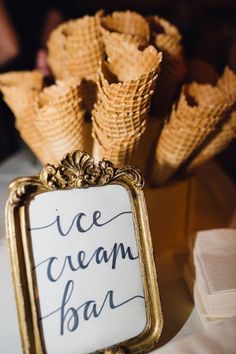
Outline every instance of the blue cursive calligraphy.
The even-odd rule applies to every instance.
[[[135,260],[139,257],[133,255],[130,246],[125,247],[123,243],[118,243],[120,244],[115,243],[110,253],[102,247],[98,247],[93,253],[91,257],[87,257],[85,251],[82,250],[77,253],[77,259],[73,262],[71,255],[65,256],[62,267],[58,274],[55,274],[55,271],[53,269],[53,264],[57,265],[58,261],[58,257],[49,257],[38,264],[33,268],[36,268],[44,264],[47,264],[47,277],[51,282],[55,282],[59,280],[63,274],[67,266],[72,272],[74,272],[80,269],[87,269],[93,260],[95,264],[107,263],[111,262],[111,269],[116,269],[117,263],[118,258],[124,259],[128,258],[130,260]]]
[[[70,233],[75,223],[77,230],[81,233],[85,233],[89,231],[93,226],[100,227],[105,226],[119,217],[126,214],[130,214],[133,212],[129,211],[125,211],[118,214],[106,221],[102,222],[99,223],[98,221],[101,217],[102,213],[98,210],[95,210],[92,217],[92,222],[90,226],[86,228],[83,226],[81,224],[83,218],[87,217],[86,213],[81,212],[75,215],[69,227],[66,231],[62,229],[61,223],[61,219],[60,215],[57,215],[55,220],[52,222],[46,225],[42,226],[29,228],[29,230],[39,230],[46,229],[54,225],[56,225],[58,231],[61,236],[66,236]]]
[[[79,328],[80,320],[79,311],[82,311],[82,320],[87,321],[92,317],[97,318],[101,315],[104,308],[107,304],[110,309],[113,310],[120,307],[125,305],[130,302],[136,299],[144,299],[143,295],[136,295],[120,303],[115,304],[114,299],[114,291],[112,290],[107,291],[106,295],[100,307],[95,300],[91,300],[87,301],[78,307],[76,308],[72,307],[66,308],[66,306],[70,300],[71,297],[74,290],[74,282],[70,279],[66,284],[62,300],[61,306],[57,309],[53,311],[48,314],[41,317],[40,320],[44,320],[49,317],[60,311],[60,334],[64,335],[65,331],[65,327],[70,332],[72,332]]]

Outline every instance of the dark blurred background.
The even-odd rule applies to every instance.
[[[14,70],[33,69],[40,58],[40,50],[44,47],[51,29],[64,20],[78,17],[88,14],[92,14],[99,9],[103,8],[108,12],[130,9],[146,15],[157,14],[165,18],[177,26],[182,34],[186,60],[193,58],[201,59],[213,65],[220,74],[226,64],[236,71],[236,0],[204,0],[193,1],[181,0],[177,1],[165,0],[110,0],[94,1],[64,0],[56,1],[36,0],[32,1],[22,0],[0,0],[0,72]],[[0,161],[18,149],[19,138],[14,128],[14,119],[5,104],[0,100]],[[218,160],[231,177],[236,178],[235,163],[236,145],[234,141],[229,148],[218,156]],[[7,17],[7,30],[4,28],[4,22]]]

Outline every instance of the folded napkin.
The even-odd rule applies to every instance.
[[[202,324],[203,324],[204,328],[207,329],[213,324],[217,324],[219,322],[223,320],[225,320],[225,318],[213,316],[213,317],[208,313],[204,305],[200,291],[197,286],[196,283],[193,288],[194,300],[196,309]]]
[[[194,259],[196,278],[194,296],[196,308],[200,314],[200,318],[211,321],[218,320],[223,318],[230,317],[236,314],[236,229],[219,229],[215,230],[211,230],[198,232],[193,253]]]

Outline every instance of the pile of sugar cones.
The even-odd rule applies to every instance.
[[[86,145],[85,130],[85,117],[90,120],[93,141],[99,152],[99,159],[104,157],[112,161],[118,168],[135,162],[135,156],[143,146],[156,146],[155,151],[150,150],[147,161],[154,160],[151,172],[148,162],[150,182],[156,185],[166,183],[177,176],[192,173],[208,160],[227,147],[236,136],[236,74],[227,66],[219,78],[210,65],[196,61],[185,75],[188,81],[180,80],[183,75],[184,52],[181,42],[181,34],[175,26],[159,16],[144,17],[140,14],[130,11],[115,12],[106,16],[102,10],[93,15],[65,22],[52,31],[48,41],[48,62],[55,82],[50,86],[45,86],[43,77],[37,70],[33,71],[4,73],[0,75],[0,89],[6,102],[14,113],[16,125],[22,138],[41,162],[57,164],[63,155],[76,149],[84,150]],[[151,122],[155,117],[162,127],[160,134],[154,134],[159,140],[150,142],[147,132]],[[196,73],[196,62],[211,73],[211,80],[201,79],[200,70]]]
[[[142,51],[132,44],[122,42],[115,46],[115,51],[120,51],[120,55],[113,59],[108,57],[109,62],[103,62],[98,75],[98,100],[92,112],[93,136],[99,147],[100,155],[105,157],[113,161],[115,165],[120,166],[129,163],[132,159],[134,153],[146,129],[151,98],[154,91],[155,85],[158,75],[162,56],[157,51],[154,47],[150,46]]]
[[[225,148],[236,136],[235,103],[236,105],[236,75],[227,67],[223,74],[219,79],[216,86],[208,84],[201,84],[194,82],[183,86],[178,101],[173,105],[170,117],[166,119],[165,124],[158,140],[155,156],[155,161],[153,175],[153,182],[156,184],[161,184],[167,181],[183,168],[189,172],[193,171],[203,163]]]
[[[81,104],[80,89],[80,81],[71,78],[57,83],[48,87],[43,87],[43,78],[40,72],[36,71],[29,72],[13,72],[0,75],[0,88],[3,94],[4,99],[7,103],[14,113],[16,127],[20,133],[21,137],[34,153],[42,164],[51,163],[57,164],[66,151],[71,151],[77,149],[84,150],[84,136],[83,132],[84,124],[84,111]]]

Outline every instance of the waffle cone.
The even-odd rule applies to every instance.
[[[141,79],[137,81],[132,81],[126,84],[124,82],[123,86],[121,83],[108,85],[103,85],[103,82],[100,77],[98,78],[97,85],[98,89],[98,93],[102,93],[104,95],[109,99],[113,99],[113,97],[115,97],[124,101],[138,98],[150,93],[150,91],[154,90],[156,82],[158,76],[157,74],[152,77],[146,80],[141,83]]]
[[[198,129],[195,130],[186,128],[178,129],[171,128],[166,125],[163,130],[160,137],[157,147],[155,157],[154,178],[155,184],[161,184],[167,181],[171,177],[172,177],[179,168],[195,150],[199,145],[203,142],[207,135],[211,134],[212,130]]]
[[[32,70],[34,71],[16,71],[0,74],[0,86],[24,86],[29,88],[41,90],[43,82],[43,77],[41,72],[37,70]]]
[[[110,150],[106,150],[101,146],[99,144],[99,155],[103,158],[105,158],[113,162],[114,165],[119,168],[125,165],[129,165],[137,148],[137,144],[132,144],[128,145],[119,145],[118,149],[114,151]]]
[[[24,87],[2,87],[1,89],[3,93],[4,100],[12,111],[17,119],[20,119],[27,114],[29,114],[28,111],[30,111],[30,116],[31,114],[31,108],[35,99],[36,95],[37,95],[36,92]]]
[[[115,142],[115,146],[111,149],[115,149],[117,144],[126,144],[127,141],[139,141],[141,136],[145,132],[146,128],[146,124],[145,120],[136,130],[131,130],[122,135],[117,135],[114,131],[109,134],[100,126],[94,117],[93,118],[93,129],[104,147],[104,148],[108,149],[108,146],[112,146]]]
[[[16,121],[16,127],[24,141],[29,147],[41,162],[43,164],[56,162],[50,149],[45,149],[45,142],[35,125],[36,110],[35,109],[35,101],[37,96],[42,89],[43,79],[41,72],[34,70],[36,71],[12,72],[0,75],[0,84],[5,100],[15,115]]]
[[[157,35],[154,43],[155,45],[158,49],[159,50],[165,53],[168,53],[169,57],[169,58],[173,60],[175,64],[180,61],[182,57],[183,49],[182,45],[178,42],[172,37],[164,34],[160,34],[158,35]]]
[[[157,145],[155,157],[154,176],[155,183],[160,184],[165,182],[178,170],[181,165],[189,159],[192,155],[203,143],[209,136],[215,132],[219,124],[225,116],[228,106],[224,101],[219,99],[218,92],[215,100],[215,91],[211,92],[213,88],[205,85],[190,84],[183,87],[178,104],[173,106],[171,115],[169,120],[165,125],[162,131]],[[205,97],[209,90],[211,94],[210,97]],[[193,96],[189,96],[189,90]],[[190,89],[194,89],[192,93]]]
[[[151,16],[147,18],[150,25],[152,32],[152,42],[158,49],[164,53],[166,53],[174,59],[179,61],[182,55],[183,49],[180,43],[182,38],[181,34],[175,26],[171,24],[166,20],[158,16]]]
[[[93,129],[93,137],[99,148],[100,157],[105,157],[113,162],[117,167],[121,167],[125,165],[130,163],[134,154],[138,147],[141,137],[144,132],[146,127],[143,128],[143,131],[139,132],[139,134],[127,136],[119,139],[110,139],[104,136],[103,132],[101,132],[96,126],[96,129]]]
[[[157,184],[161,184],[167,181],[171,177],[172,177],[182,164],[188,160],[191,156],[201,145],[206,139],[209,136],[215,131],[219,120],[213,120],[210,114],[210,109],[203,110],[198,107],[189,107],[183,99],[186,110],[181,105],[181,113],[179,110],[179,104],[176,111],[174,106],[173,108],[170,119],[165,125],[161,133],[157,146],[155,155],[154,176],[154,182]],[[202,118],[205,113],[205,119]],[[213,105],[211,109],[215,109]]]
[[[103,36],[103,40],[107,51],[110,51],[113,40],[119,40],[117,41],[132,43],[139,47],[144,47],[148,45],[150,37],[150,33],[149,26],[147,22],[144,17],[137,13],[129,11],[123,12],[113,12],[111,15],[102,17],[101,20],[101,31]]]
[[[190,85],[185,85],[182,89],[181,93],[176,110],[177,116],[184,122],[192,124],[196,121],[196,125],[212,127],[216,126],[220,120],[224,118],[225,114],[230,107],[223,99],[223,97],[219,90],[213,86],[202,84],[191,83]]]
[[[195,100],[195,101],[201,105],[206,105],[204,106],[211,105],[216,105],[220,106],[225,103],[227,103],[224,95],[221,90],[217,87],[209,84],[201,84],[193,82],[189,85],[188,86],[188,94],[192,96]],[[230,108],[230,106],[227,107]]]
[[[26,143],[36,156],[38,159],[43,165],[47,163],[55,164],[58,162],[54,157],[50,149],[45,145],[45,141],[43,137],[39,132],[36,126],[35,125],[34,118],[35,120],[35,116],[34,114],[33,119],[29,119],[28,121],[24,120],[19,120],[21,121],[16,122],[16,127],[25,143]]]
[[[154,88],[156,80],[158,76],[160,65],[161,59],[161,55],[159,55],[159,59],[158,66],[156,66],[149,72],[140,76],[139,79],[122,82],[120,82],[110,69],[109,64],[105,62],[103,62],[100,69],[99,72],[98,88],[102,88],[102,90],[107,97],[111,98],[115,96],[120,98],[127,99],[139,97],[150,92],[150,90]]]
[[[123,114],[139,112],[145,109],[148,111],[150,105],[150,101],[152,97],[153,91],[153,89],[150,93],[136,99],[126,100],[127,101],[120,100],[114,96],[113,100],[106,98],[106,96],[99,95],[99,103],[104,112],[107,112],[107,114],[119,114],[123,113]]]
[[[142,51],[137,49],[134,45],[124,42],[119,45],[120,46],[115,46],[113,55],[109,57],[109,68],[112,73],[122,82],[139,79],[143,75],[148,75],[155,67],[157,72],[161,60],[161,56],[153,46],[149,46]]]
[[[85,47],[85,45],[72,54],[68,54],[65,60],[65,67],[64,71],[65,71],[64,77],[77,76],[83,79],[96,81],[98,68],[103,58],[103,48],[102,44],[97,41]]]
[[[50,70],[53,75],[53,77],[57,79],[58,80],[62,80],[67,78],[68,76],[68,74],[63,71],[65,70],[62,70],[63,66],[63,64],[65,61],[65,59],[63,59],[63,55],[61,51],[61,54],[57,56],[52,54],[48,55],[47,60]]]
[[[62,29],[62,24],[52,31],[47,42],[48,53],[47,60],[53,74],[56,79],[61,80],[63,79],[64,73],[63,67],[67,56],[64,45],[65,40]]]
[[[219,130],[217,130],[210,140],[204,146],[201,150],[199,154],[195,159],[193,159],[188,168],[188,171],[192,172],[193,171],[206,162],[223,150],[236,138],[236,113],[234,110],[231,114],[228,120],[221,126]]]
[[[94,16],[85,16],[82,18],[75,20],[71,20],[62,24],[54,30],[49,38],[48,45],[48,60],[53,73],[57,79],[63,79],[72,76],[77,76],[77,77],[95,81],[98,68],[100,62],[103,58],[103,45],[99,27],[100,19],[99,20],[100,15],[96,15]]]
[[[101,30],[105,51],[108,57],[114,56],[114,46],[120,45],[121,44],[125,42],[129,44],[131,44],[138,48],[143,48],[147,45],[143,44],[147,41],[143,39],[144,38],[138,36],[134,36],[127,34],[114,32],[110,32],[110,31],[102,27],[101,26]]]
[[[57,84],[43,90],[36,102],[36,106],[37,116],[35,122],[37,129],[44,138],[46,142],[47,146],[49,146],[55,157],[58,162],[66,152],[78,149],[83,150],[84,148],[84,113],[80,103],[81,103],[79,86],[77,82],[73,80],[67,80],[69,81],[59,82]]]
[[[105,135],[113,138],[117,138],[126,137],[130,135],[134,135],[140,132],[146,124],[148,116],[146,111],[141,113],[132,115],[130,114],[126,115],[114,116],[109,116],[102,113],[98,111],[94,110],[92,117],[93,125],[98,125]]]
[[[100,24],[100,15],[96,14],[95,16],[85,16],[81,18],[64,22],[61,26],[61,31],[67,39],[68,46],[77,48],[81,45],[88,45],[87,39],[91,41],[101,39],[101,35],[99,26]]]
[[[213,128],[208,128],[195,125],[182,125],[174,124],[173,113],[172,114],[172,122],[166,123],[160,136],[158,144],[158,151],[169,156],[168,157],[169,161],[177,162],[177,164],[181,164],[204,140],[213,130]],[[175,154],[173,153],[175,150]]]
[[[59,108],[69,102],[72,106],[76,106],[81,103],[81,90],[80,86],[81,82],[74,78],[69,79],[60,81],[56,81],[56,84],[45,88],[40,94],[37,103],[41,111],[47,110],[48,106],[51,106]]]
[[[144,133],[146,129],[146,125],[143,125],[137,133],[132,132],[132,133],[126,135],[121,137],[111,136],[106,135],[102,129],[94,121],[93,128],[93,135],[99,142],[99,144],[104,148],[102,149],[116,151],[116,149],[119,149],[119,146],[122,145],[126,146],[131,144],[133,145],[139,142],[139,141],[141,137]]]
[[[3,94],[4,100],[13,112],[17,119],[19,119],[27,114],[31,114],[32,107],[36,96],[42,88],[43,82],[43,78],[42,74],[38,71],[26,71],[22,72],[21,71],[17,72],[11,72],[0,75],[0,89]]]

